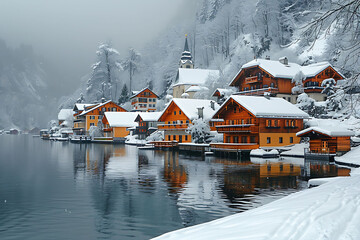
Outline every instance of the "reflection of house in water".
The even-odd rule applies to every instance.
[[[345,176],[349,176],[351,170],[348,168],[343,168],[337,165],[330,163],[326,161],[306,160],[304,166],[304,168],[302,172],[302,177],[307,178],[319,178],[328,177]]]
[[[301,173],[301,168],[299,165],[295,165],[287,163],[283,163],[275,162],[277,163],[265,164],[260,165],[260,188],[266,188],[270,187],[275,188],[297,188],[297,178]]]
[[[165,181],[169,183],[170,187],[169,191],[175,193],[177,192],[184,187],[184,186],[187,181],[187,174],[185,170],[184,166],[180,165],[179,163],[179,159],[178,152],[168,151],[169,152],[165,152],[164,161],[164,177]]]

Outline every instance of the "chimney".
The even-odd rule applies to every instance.
[[[214,101],[210,101],[210,103],[211,109],[215,110],[215,102]]]
[[[266,55],[265,60],[270,60],[270,56],[268,55]]]
[[[279,58],[279,62],[285,65],[288,65],[288,59],[286,56],[284,57]]]
[[[200,107],[202,108],[197,108],[198,110],[198,117],[203,119],[204,115],[203,117],[203,113],[204,107]]]

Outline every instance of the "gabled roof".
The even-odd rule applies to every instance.
[[[85,111],[80,114],[79,115],[79,116],[83,116],[92,111],[105,105],[113,101],[109,100],[105,102],[97,105],[92,108],[89,109]],[[119,106],[119,107],[123,109],[123,108]],[[124,110],[126,111],[125,108]]]
[[[174,98],[167,106],[162,113],[162,115],[158,118],[160,119],[164,114],[169,107],[173,104],[177,105],[181,110],[190,120],[197,119],[198,117],[198,108],[203,108],[203,115],[204,119],[211,119],[214,114],[219,108],[220,107],[215,101],[211,100],[196,99],[192,99]],[[211,102],[215,103],[214,104],[214,109],[211,108]]]
[[[134,127],[138,126],[138,123],[134,121],[138,115],[138,113],[136,112],[105,112],[104,114],[108,122],[110,127]]]
[[[219,88],[218,88],[213,92],[212,96],[218,96],[214,94],[218,93],[220,96],[224,96],[228,95],[228,96],[232,94],[233,93],[235,92],[231,89]]]
[[[199,69],[179,68],[178,70],[177,81],[174,85],[174,86],[181,85],[204,85],[208,79],[210,77],[219,78],[220,74],[218,70]]]
[[[67,120],[70,116],[70,118],[74,118],[73,117],[74,112],[73,109],[61,109],[59,113],[58,114],[58,120]]]
[[[232,99],[240,105],[246,109],[253,115],[258,118],[296,118],[300,119],[309,118],[309,115],[291,103],[281,98],[271,97],[267,98],[263,96],[250,96],[236,95],[232,95],[222,104],[221,109]]]
[[[98,105],[99,104],[90,104],[76,103],[74,106],[73,111],[82,111],[87,107]]]
[[[142,120],[148,122],[154,122],[158,121],[159,117],[161,116],[162,112],[139,112],[137,117],[136,117],[135,121],[139,121],[140,116]]]
[[[148,89],[148,90],[152,93],[158,98],[160,97],[149,88],[147,87],[145,88],[141,89],[143,90],[137,91],[132,91],[133,95],[130,97],[130,99],[135,97],[143,92]]]
[[[307,78],[315,76],[327,68],[330,67],[336,71],[342,78],[346,78],[342,74],[335,69],[329,62],[322,62],[311,64],[306,66],[302,66],[298,64],[289,62],[289,63],[285,65],[279,61],[273,60],[259,59],[255,59],[243,65],[238,73],[231,82],[230,85],[232,85],[235,80],[242,70],[244,69],[258,66],[259,67],[276,78],[284,78],[293,79],[296,74],[301,71]]]
[[[321,134],[326,135],[330,137],[342,137],[355,136],[355,133],[344,128],[342,128],[338,126],[327,126],[326,125],[322,126],[310,127],[296,133],[296,135],[300,137],[312,132],[316,132]]]

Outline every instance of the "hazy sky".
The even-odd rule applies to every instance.
[[[94,63],[97,46],[102,42],[111,41],[116,49],[123,53],[130,47],[140,48],[160,34],[170,25],[182,18],[192,16],[194,9],[194,0],[0,0],[0,38],[4,39],[9,46],[16,47],[21,44],[33,45],[35,53],[43,56],[52,64],[56,66],[57,74],[54,78],[65,84],[58,84],[60,93],[70,94],[69,85],[78,86],[79,78],[89,72],[91,64]]]

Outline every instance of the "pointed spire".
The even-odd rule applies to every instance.
[[[184,53],[185,51],[190,52],[188,45],[187,36],[187,34],[185,34],[185,40]]]

